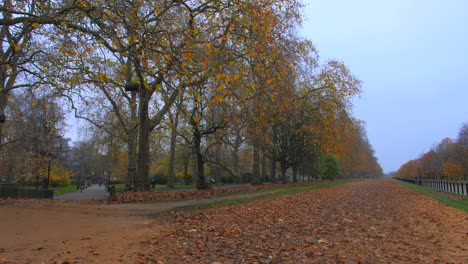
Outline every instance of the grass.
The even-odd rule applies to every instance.
[[[403,186],[425,195],[442,203],[449,206],[463,211],[468,212],[468,197],[466,196],[459,195],[448,193],[442,192],[429,188],[417,185],[404,182],[397,181],[397,183]]]
[[[67,185],[69,186],[59,187],[53,188],[54,192],[54,196],[55,196],[67,193],[78,191],[76,185]],[[174,186],[176,190],[191,189],[192,189],[196,187],[194,185],[176,184]],[[125,184],[115,184],[116,188],[116,192],[124,192],[125,190]],[[156,185],[156,190],[167,190],[167,186],[165,185]]]
[[[194,189],[195,187],[195,185],[191,184],[190,185],[180,184],[175,184],[174,187],[175,190]],[[116,192],[124,192],[125,190],[125,184],[115,184],[116,188]],[[156,185],[155,190],[160,191],[164,190],[168,190],[167,186],[165,185]]]
[[[364,179],[343,179],[345,180],[326,181],[292,184],[288,184],[277,188],[265,189],[250,192],[236,193],[237,194],[257,193],[268,192],[264,195],[249,198],[235,199],[212,203],[192,206],[182,207],[178,209],[191,211],[203,209],[213,208],[232,205],[242,203],[259,200],[264,200],[273,199],[280,196],[291,195],[314,190],[319,189],[332,187],[346,184],[363,180]]]
[[[53,188],[54,192],[54,196],[60,195],[63,194],[77,191],[77,186],[75,185],[69,185],[67,186],[61,187],[57,187]]]

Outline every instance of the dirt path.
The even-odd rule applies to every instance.
[[[141,262],[152,263],[160,261],[164,263],[197,263],[202,260],[206,263],[468,263],[468,214],[441,204],[427,197],[400,186],[390,180],[371,180],[265,201],[207,210],[178,216],[174,231],[164,232],[152,239],[147,246],[146,255],[140,257]]]
[[[98,184],[94,184],[87,188],[86,188],[82,191],[78,191],[55,196],[54,199],[57,200],[71,200],[69,201],[83,200],[94,199],[99,200],[106,199],[109,195],[104,185],[99,186]]]
[[[206,263],[355,263],[465,263],[468,258],[468,214],[448,207],[387,180],[371,180],[276,199],[207,210],[191,213],[176,213],[157,219],[149,217],[179,207],[229,199],[239,199],[263,194],[252,194],[188,201],[149,204],[97,205],[57,201],[32,202],[23,200],[13,201],[0,200],[0,263],[113,263],[134,263],[138,261],[149,263],[198,263],[202,261]]]
[[[21,263],[62,263],[66,262],[75,263],[112,263],[119,262],[130,263],[135,254],[141,247],[141,243],[147,240],[160,231],[163,223],[153,218],[157,215],[182,207],[228,200],[255,197],[268,194],[273,192],[264,192],[262,193],[242,194],[216,198],[147,204],[124,204],[100,205],[66,201],[24,200],[0,200],[0,263],[15,263],[14,261]]]

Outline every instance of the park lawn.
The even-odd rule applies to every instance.
[[[54,196],[55,196],[67,193],[74,192],[78,190],[76,185],[67,185],[69,186],[58,187],[52,188],[54,192]]]
[[[397,181],[400,185],[408,188],[425,195],[442,203],[449,206],[463,211],[468,212],[468,197],[466,196],[458,195],[450,193],[446,193],[429,188],[413,184]]]
[[[174,186],[176,190],[193,189],[195,188],[195,185],[191,184],[190,185],[180,184],[175,184]],[[124,192],[125,190],[125,184],[116,184],[116,192]],[[156,185],[156,186],[155,190],[160,191],[164,190],[168,190],[167,186],[165,185]]]

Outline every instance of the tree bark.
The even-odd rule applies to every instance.
[[[177,134],[178,120],[178,113],[176,113],[175,117],[170,118],[172,121],[170,147],[170,154],[169,167],[167,183],[167,187],[170,189],[174,189],[175,171],[175,158]],[[169,116],[172,116],[171,112]]]
[[[259,148],[256,143],[253,146],[252,166],[252,183],[253,185],[257,185],[261,184],[260,177],[260,153]]]
[[[270,180],[273,182],[277,181],[276,180],[276,161],[274,159],[270,159]]]
[[[144,190],[149,189],[149,159],[150,161],[149,148],[150,122],[149,115],[149,100],[151,97],[152,92],[148,90],[141,86],[139,94],[139,116],[138,139],[137,168],[136,173],[135,184],[136,190]]]
[[[263,151],[262,150],[261,157],[261,182],[265,182],[268,181],[267,167],[266,162],[267,164],[267,159]]]
[[[136,120],[137,120],[136,97],[137,96],[136,92],[132,92],[130,102],[131,111],[130,114],[130,126],[128,130],[127,147],[128,145],[128,160],[127,183],[127,190],[135,190],[136,167],[137,168],[136,160],[137,161],[136,157],[137,137],[136,132],[137,134]]]
[[[239,156],[237,150],[234,151],[233,150],[231,154],[234,161],[233,166],[233,172],[234,176],[238,179],[240,176],[240,172],[239,163],[240,165]]]
[[[298,175],[297,177],[298,171],[298,167],[295,165],[292,166],[293,176],[293,182],[298,182]]]
[[[286,173],[288,168],[288,167],[283,164],[280,164],[281,170],[281,179],[283,184],[286,184],[288,181]]]
[[[202,189],[206,188],[204,173],[203,158],[201,151],[201,133],[197,126],[194,128],[193,137],[193,144],[195,157],[196,167],[196,172],[194,172],[196,176],[197,180],[197,187],[198,189]]]

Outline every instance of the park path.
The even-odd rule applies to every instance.
[[[199,263],[203,261],[207,263],[445,263],[468,263],[468,215],[461,211],[450,208],[388,180],[367,180],[337,187],[317,190],[305,193],[280,197],[275,199],[193,212],[173,212],[176,207],[221,201],[225,199],[238,199],[260,194],[247,194],[196,200],[147,204],[88,204],[84,201],[80,202],[62,201],[0,200],[0,263],[111,263]]]
[[[92,199],[99,200],[107,199],[108,195],[109,195],[105,188],[105,184],[100,186],[98,184],[94,184],[87,188],[86,188],[82,191],[77,190],[79,191],[64,194],[55,196],[54,199],[57,200],[71,201],[76,200],[88,200]]]
[[[178,215],[174,219],[176,223],[170,230],[154,236],[147,244],[145,249],[146,253],[135,256],[142,263],[199,263],[201,259],[205,263],[459,263],[468,264],[468,213],[446,206],[423,195],[401,186],[389,179],[362,181],[332,188],[324,189],[262,201],[206,210]]]
[[[98,184],[94,184],[87,188],[82,191],[77,190],[77,191],[60,195],[54,197],[55,200],[70,201],[95,200],[103,200],[108,198],[109,194],[106,189],[104,184],[100,186]],[[237,184],[235,185],[223,185],[219,186],[215,185],[212,187],[215,189],[222,189],[229,188],[246,187],[251,185],[249,184]],[[178,190],[163,190],[166,191],[188,191],[195,190],[195,187],[190,189]]]

